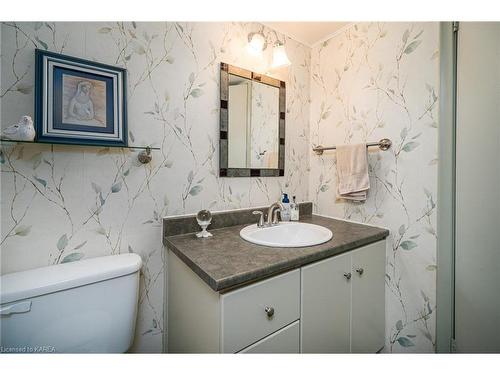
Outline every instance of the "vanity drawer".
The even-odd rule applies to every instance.
[[[223,353],[234,353],[258,341],[268,335],[299,319],[300,309],[300,269],[289,272],[228,293],[221,296],[221,309],[222,313],[221,320],[221,348]]]
[[[293,323],[248,347],[238,353],[257,354],[299,354],[299,320]]]

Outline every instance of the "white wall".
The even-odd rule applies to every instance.
[[[311,74],[311,106],[310,137],[312,145],[331,145],[379,140],[387,137],[393,141],[393,147],[386,153],[373,148],[369,154],[370,192],[365,204],[335,202],[336,172],[335,151],[326,152],[321,156],[310,155],[310,194],[316,212],[387,227],[391,230],[388,240],[386,273],[386,352],[433,352],[435,343],[435,319],[436,227],[435,223],[437,174],[437,129],[438,49],[438,23],[357,23],[325,42],[315,46],[312,51]]]

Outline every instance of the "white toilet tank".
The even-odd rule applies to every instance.
[[[36,352],[97,353],[116,353],[128,351],[133,339],[137,312],[141,258],[135,254],[122,254],[95,258],[3,275],[0,279],[0,352],[32,353]]]

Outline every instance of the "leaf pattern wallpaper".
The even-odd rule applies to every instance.
[[[269,40],[284,39],[291,67],[269,73],[270,48],[260,57],[247,52],[248,34],[262,29],[259,23],[91,23],[4,22],[1,26],[1,56],[0,115],[2,129],[18,121],[21,115],[34,115],[34,48],[39,48],[127,68],[129,144],[158,146],[149,165],[138,164],[136,151],[101,147],[7,144],[1,145],[1,273],[6,273],[105,255],[132,252],[142,257],[139,309],[133,352],[161,352],[164,334],[164,251],[161,239],[161,217],[196,212],[201,209],[219,210],[266,205],[278,199],[282,190],[297,196],[299,201],[312,200],[317,213],[388,227],[392,231],[388,240],[386,278],[386,352],[432,352],[435,344],[435,320],[437,148],[438,23],[355,23],[325,42],[311,48],[264,27]],[[287,81],[286,165],[284,178],[218,178],[219,65],[221,61]],[[384,137],[392,138],[393,146],[388,152],[371,151],[369,156],[371,189],[366,204],[335,202],[336,165],[334,151],[319,157],[312,153],[311,146],[377,140]]]
[[[153,151],[153,161],[145,166],[137,163],[137,153],[124,149],[39,145],[1,145],[1,272],[5,273],[111,254],[134,252],[142,257],[140,301],[135,341],[131,350],[135,352],[162,352],[163,321],[164,255],[161,237],[162,216],[196,212],[203,208],[218,210],[269,204],[279,198],[281,191],[294,192],[302,201],[307,199],[308,162],[309,132],[309,116],[310,48],[283,36],[292,65],[287,71],[270,72],[287,82],[287,136],[286,175],[280,178],[218,178],[219,72],[221,61],[265,74],[270,62],[270,48],[260,57],[247,53],[248,33],[260,30],[261,25],[256,23],[23,23],[4,22],[1,27],[1,128],[17,122],[21,115],[34,115],[34,49],[38,48],[124,67],[128,70],[128,105],[129,143],[133,145],[149,145],[161,147],[161,151]],[[274,41],[275,33],[265,29],[270,41]]]
[[[437,117],[438,109],[438,23],[360,23],[353,25],[327,41],[313,47],[311,66],[311,107],[310,138],[313,145],[325,145],[377,141],[384,137],[393,140],[393,147],[385,152],[370,147],[369,158],[370,192],[365,204],[335,202],[336,174],[335,152],[326,152],[321,156],[310,156],[310,197],[318,213],[390,228],[390,235],[387,242],[386,277],[386,352],[433,352],[435,344],[436,274]]]

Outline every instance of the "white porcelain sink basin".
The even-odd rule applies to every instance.
[[[256,224],[250,225],[244,228],[240,232],[240,236],[244,239],[255,244],[273,247],[301,247],[317,245],[329,241],[333,235],[329,229],[318,225],[299,222],[280,222],[279,224],[271,227],[258,228]]]

